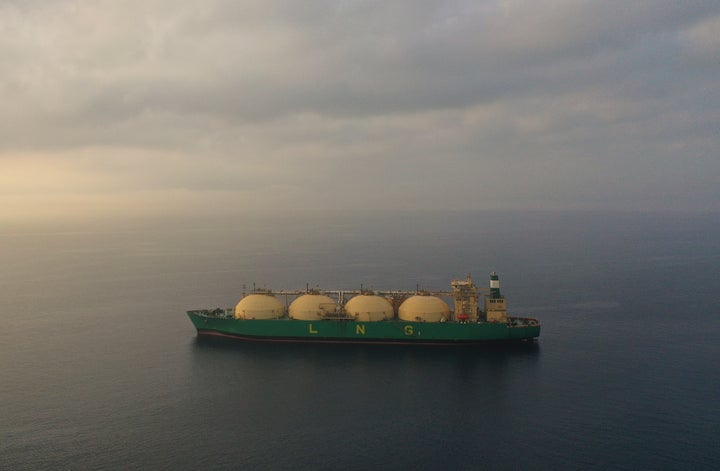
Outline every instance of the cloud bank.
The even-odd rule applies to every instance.
[[[202,210],[222,204],[242,209],[425,209],[720,209],[720,41],[720,5],[713,1],[550,1],[210,1],[82,1],[4,2],[0,8],[0,100],[0,187],[5,215],[38,215],[105,210]]]

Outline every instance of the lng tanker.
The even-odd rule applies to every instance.
[[[254,288],[250,294],[243,296],[234,308],[225,308],[191,310],[187,312],[199,335],[226,337],[250,341],[349,343],[443,345],[474,344],[502,341],[532,341],[540,335],[540,324],[538,319],[508,316],[505,297],[501,294],[498,276],[493,272],[490,277],[490,289],[480,289],[474,283],[470,275],[463,279],[456,279],[451,282],[451,291],[374,291],[368,290],[348,291],[307,289],[303,291],[276,291]],[[454,306],[453,310],[444,299],[451,299]]]

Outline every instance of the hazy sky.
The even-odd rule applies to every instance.
[[[472,1],[159,0],[123,1],[1,0],[0,13],[0,219],[104,213],[129,213],[294,208],[345,209],[687,209],[720,210],[720,3],[716,0],[538,0]]]

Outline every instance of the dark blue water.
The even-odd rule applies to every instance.
[[[455,213],[371,213],[238,216],[221,220],[111,221],[3,227],[0,232],[0,314],[0,469],[14,469],[706,469],[720,469],[720,218],[718,214],[525,213],[459,212]],[[451,348],[263,345],[197,339],[185,309],[234,305],[246,283],[282,289],[304,288],[306,284],[345,289],[367,286],[404,289],[446,289],[450,279],[470,272],[484,285],[489,271],[497,270],[512,313],[538,317],[544,324],[538,344],[513,347]]]

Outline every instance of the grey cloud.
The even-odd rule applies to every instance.
[[[347,2],[345,7],[316,1],[301,8],[291,2],[270,7],[243,8],[243,4],[216,2],[204,18],[205,28],[178,26],[175,34],[188,29],[196,35],[178,38],[169,33],[160,63],[137,61],[143,54],[122,49],[139,47],[135,40],[108,47],[122,68],[138,69],[138,73],[113,78],[113,63],[108,66],[109,77],[82,76],[64,81],[70,98],[79,109],[79,119],[121,120],[148,109],[156,111],[217,114],[226,119],[253,120],[301,112],[314,112],[333,115],[359,115],[415,112],[420,110],[466,106],[521,94],[587,88],[621,69],[604,64],[604,69],[593,68],[593,55],[618,49],[630,50],[620,61],[630,65],[645,58],[631,53],[638,41],[659,39],[697,21],[714,6],[709,2],[695,2],[690,6],[674,2],[602,2],[564,5],[551,9],[541,1],[530,7],[510,11],[507,18],[493,11],[457,2],[443,12],[443,2],[425,2],[435,8],[422,9],[383,3]],[[255,21],[267,12],[280,16],[266,19],[268,35],[283,31],[298,45],[284,44],[269,64],[243,54],[242,35],[233,34],[249,23],[241,21],[247,13]],[[260,44],[265,40],[263,26],[251,26]],[[677,49],[672,41],[664,40],[658,47]],[[670,80],[683,80],[683,72],[677,70]],[[228,42],[215,42],[212,37],[218,34]],[[190,16],[184,20],[191,24],[199,19]],[[587,58],[587,44],[595,50]]]
[[[720,5],[713,1],[434,1],[412,2],[339,1],[161,2],[96,3],[79,1],[6,3],[0,9],[0,32],[10,39],[0,44],[0,95],[7,111],[0,119],[0,157],[21,151],[52,152],[81,148],[123,149],[134,156],[147,152],[148,161],[127,166],[112,183],[117,191],[123,188],[296,188],[298,196],[316,184],[338,190],[338,201],[352,201],[342,190],[370,193],[363,201],[400,200],[406,195],[428,202],[422,188],[431,182],[453,182],[452,197],[482,200],[494,193],[520,206],[538,201],[615,205],[624,197],[648,205],[662,186],[680,195],[685,184],[699,188],[691,204],[718,205],[708,180],[683,168],[677,159],[688,158],[706,174],[719,173],[717,161],[707,154],[717,147],[720,64],[710,34],[713,18],[720,18]],[[164,152],[178,157],[173,169],[157,154]],[[650,161],[658,173],[642,177]],[[511,192],[502,181],[515,180],[518,188]],[[626,174],[639,182],[613,177]],[[113,173],[99,165],[98,173]]]

